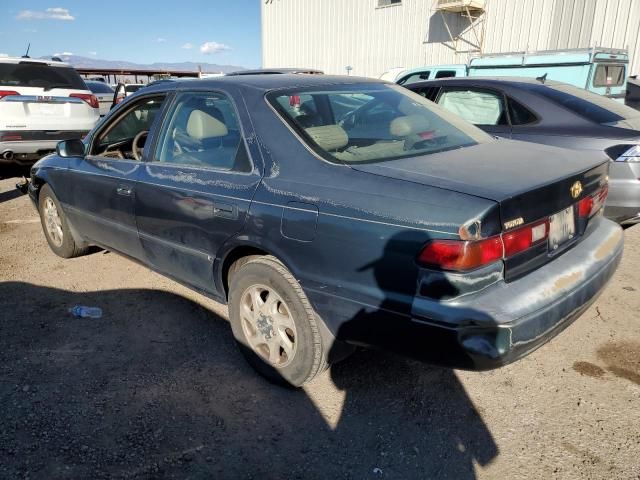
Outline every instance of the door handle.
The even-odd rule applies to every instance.
[[[131,196],[132,192],[132,188],[128,186],[124,185],[119,185],[116,190],[117,194],[125,196]]]
[[[233,205],[223,203],[215,202],[213,208],[213,212],[214,216],[232,219],[236,219],[238,214],[237,213],[237,207]]]

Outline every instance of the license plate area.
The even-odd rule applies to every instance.
[[[576,227],[574,209],[573,205],[549,217],[549,232],[548,247],[550,252],[554,252],[564,244],[570,241],[575,237]]]

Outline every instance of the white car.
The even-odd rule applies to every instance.
[[[115,91],[111,86],[101,81],[84,80],[86,85],[97,98],[99,102],[99,113],[101,117],[106,115],[110,110],[113,103]]]
[[[127,97],[132,95],[138,91],[141,88],[145,86],[145,84],[135,84],[131,83],[129,84],[125,84],[125,89],[126,95]]]
[[[93,127],[99,119],[99,101],[87,88],[79,74],[68,64],[63,62],[10,57],[0,59],[0,163],[26,165],[34,162],[43,156],[54,151],[58,142],[62,140],[84,137]]]

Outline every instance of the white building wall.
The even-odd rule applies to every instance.
[[[262,43],[264,67],[304,67],[321,69],[327,73],[346,74],[345,66],[352,66],[352,74],[377,77],[390,68],[438,64],[467,63],[469,55],[463,41],[455,51],[441,17],[433,8],[433,0],[403,0],[400,5],[377,8],[378,0],[260,0],[262,8]],[[487,0],[484,18],[485,31],[483,49],[485,53],[588,47],[595,45],[616,48],[629,48],[631,56],[630,74],[640,74],[640,0]],[[454,32],[459,32],[469,25],[458,14],[446,14]],[[469,30],[462,37],[473,44],[477,43],[473,32]]]

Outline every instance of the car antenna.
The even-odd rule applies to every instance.
[[[30,58],[29,55],[30,46],[30,42],[29,41],[28,45],[25,55],[22,56],[22,58]]]
[[[539,77],[536,77],[536,80],[540,81],[543,85],[545,82],[547,77],[547,73],[545,73],[545,74]]]

